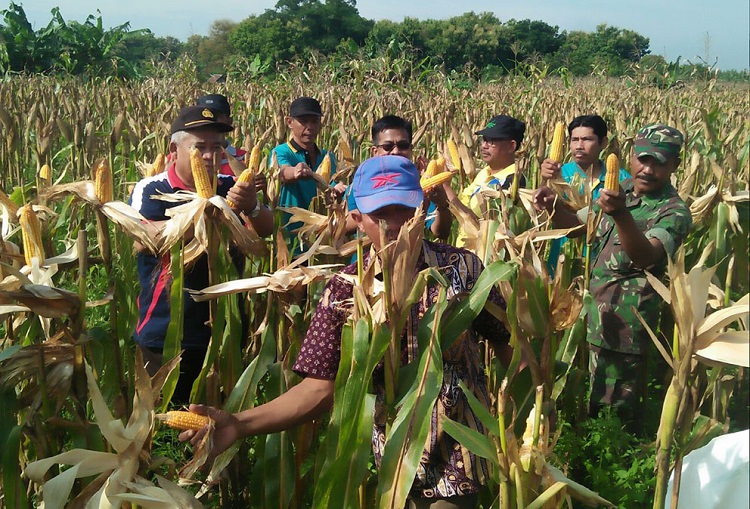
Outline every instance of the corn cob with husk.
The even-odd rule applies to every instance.
[[[113,181],[112,172],[108,162],[104,157],[97,162],[94,172],[95,178],[95,194],[100,203],[107,203],[113,201]]]
[[[606,160],[606,170],[604,186],[605,189],[616,192],[619,190],[619,177],[620,161],[616,154],[610,153]]]
[[[456,170],[460,171],[462,167],[461,162],[461,158],[459,152],[458,146],[452,138],[447,139],[447,146],[450,157],[451,162],[453,166]]]
[[[187,411],[170,411],[163,414],[157,414],[154,416],[168,426],[176,429],[185,430],[200,430],[210,423],[210,417]]]
[[[38,218],[31,205],[24,205],[18,212],[21,227],[22,239],[26,264],[31,267],[33,258],[38,258],[40,263],[45,259],[41,235],[41,226]]]
[[[264,144],[258,143],[253,146],[251,151],[249,160],[248,167],[254,174],[258,172],[260,167],[262,149]]]
[[[43,164],[39,171],[39,178],[45,182],[49,182],[51,178],[51,169],[49,165],[50,164]]]
[[[565,127],[564,123],[558,122],[555,126],[552,142],[550,147],[549,158],[550,159],[558,163],[562,162],[564,153]]]
[[[325,154],[321,163],[318,167],[316,172],[326,183],[330,182],[331,172],[331,165],[330,154]]]
[[[214,194],[213,186],[204,161],[201,152],[194,147],[190,148],[190,155],[191,169],[194,182],[194,186],[197,194],[202,198],[211,198]]]
[[[166,159],[163,153],[158,153],[153,163],[147,171],[148,175],[145,176],[153,176],[161,173],[164,171],[166,164]]]

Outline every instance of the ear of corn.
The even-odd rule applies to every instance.
[[[102,158],[98,162],[95,169],[95,193],[97,198],[101,203],[105,203],[113,201],[113,182],[112,171],[106,158]]]
[[[254,175],[253,169],[247,168],[239,176],[236,181],[238,183],[252,183],[254,180]],[[231,199],[227,199],[227,203],[231,208],[235,208],[235,204]]]
[[[190,151],[190,155],[191,169],[196,193],[202,198],[211,198],[214,194],[212,183],[209,177],[205,163],[200,152],[193,146]]]
[[[461,160],[457,144],[456,145],[455,141],[451,138],[447,140],[448,151],[454,168],[460,171],[461,169]]]
[[[422,179],[430,178],[436,176],[438,173],[438,165],[436,160],[432,159],[429,162],[427,167],[422,177]]]
[[[431,177],[427,177],[423,176],[420,180],[420,184],[423,190],[426,190],[449,181],[453,178],[453,172],[443,172]]]
[[[258,144],[254,145],[251,151],[248,167],[253,173],[258,173],[260,164],[262,148],[263,148],[261,143],[256,143]]]
[[[39,173],[39,178],[45,181],[49,181],[51,177],[51,169],[49,165],[45,164],[40,168]]]
[[[317,174],[326,182],[330,182],[331,170],[331,166],[330,153],[327,153],[323,158],[323,160],[316,171]]]
[[[31,267],[33,258],[38,258],[40,263],[45,259],[41,235],[41,226],[38,218],[31,205],[25,205],[19,211],[19,217],[21,229],[25,260],[27,265]]]
[[[161,173],[164,171],[166,162],[164,154],[158,153],[153,163],[149,169],[147,177],[156,175]]]
[[[444,157],[440,156],[436,159],[437,168],[436,175],[445,171],[446,169],[446,162]]]
[[[156,414],[156,418],[164,422],[166,425],[176,429],[185,430],[200,430],[209,424],[210,420],[208,416],[202,415],[187,411],[170,411],[164,414]]]
[[[620,161],[616,154],[610,153],[606,160],[606,170],[604,188],[611,191],[619,191],[619,177]]]
[[[555,127],[555,128],[549,154],[549,159],[559,163],[563,160],[565,133],[565,126],[563,122],[558,122]]]

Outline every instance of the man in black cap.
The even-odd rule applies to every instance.
[[[312,179],[313,172],[317,169],[328,152],[318,147],[316,141],[321,128],[322,120],[322,110],[320,104],[316,99],[309,97],[300,97],[291,102],[289,114],[286,118],[286,123],[291,133],[291,140],[274,148],[269,158],[275,153],[280,169],[281,189],[279,199],[279,207],[297,207],[308,209],[312,200],[317,195],[317,188],[316,181]],[[346,191],[346,184],[338,183],[333,188],[334,192],[340,196]],[[295,231],[301,224],[289,224],[289,232]],[[335,173],[335,161],[331,154],[331,173]]]
[[[512,183],[516,171],[515,160],[515,154],[522,143],[526,127],[523,122],[507,115],[497,115],[492,118],[485,128],[474,133],[481,136],[481,155],[487,166],[478,173],[472,183],[461,191],[458,197],[447,182],[444,186],[448,200],[458,207],[471,211],[478,217],[483,218],[486,214],[485,200],[481,194],[481,190],[494,189],[508,189]],[[457,245],[461,247],[463,235],[460,231]],[[519,187],[525,186],[525,179],[522,175],[519,182]]]
[[[203,106],[191,106],[181,109],[171,128],[170,152],[171,160],[165,171],[136,183],[130,198],[131,205],[146,219],[156,233],[168,218],[166,210],[181,203],[155,199],[157,195],[174,193],[179,190],[195,191],[190,160],[190,150],[194,147],[200,151],[211,179],[217,178],[217,194],[231,200],[237,213],[244,212],[259,235],[268,236],[274,227],[272,213],[258,201],[253,183],[236,183],[233,177],[217,173],[224,145],[224,134],[232,130],[232,126],[219,121],[219,111]],[[141,291],[138,299],[139,319],[133,338],[142,347],[149,372],[153,375],[161,364],[163,347],[170,316],[169,300],[171,281],[169,253],[159,258],[136,243],[138,269]],[[209,306],[205,303],[196,303],[186,293],[184,299],[184,324],[182,346],[184,350],[181,363],[181,374],[174,396],[174,401],[187,402],[192,384],[200,371],[211,334],[209,326]],[[204,254],[184,275],[184,288],[204,289],[208,284],[208,266]]]

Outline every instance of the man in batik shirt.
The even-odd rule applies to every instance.
[[[430,434],[410,495],[410,507],[430,507],[434,500],[446,508],[473,508],[488,472],[486,461],[473,454],[447,434],[438,430],[441,414],[481,432],[484,428],[469,406],[458,382],[463,382],[481,402],[488,406],[487,384],[478,334],[488,340],[505,361],[509,360],[508,333],[501,323],[484,310],[443,355],[443,380],[432,416]],[[340,357],[342,329],[350,314],[353,286],[341,277],[333,277],[325,288],[293,369],[304,378],[300,383],[278,398],[256,408],[231,415],[212,409],[211,414],[216,420],[213,451],[222,452],[236,439],[257,434],[281,431],[313,418],[331,407]],[[385,221],[388,240],[395,240],[402,225],[411,218],[423,201],[419,172],[412,162],[402,156],[388,155],[367,160],[357,170],[353,187],[358,208],[353,214],[359,228],[372,239],[375,254],[380,248],[379,223]],[[470,292],[483,268],[480,260],[469,251],[424,240],[417,270],[435,266],[450,283],[447,296]],[[412,308],[402,342],[402,363],[406,364],[416,359],[418,347],[416,337],[419,320],[437,299],[439,289],[436,284],[427,284],[423,300]],[[384,384],[383,370],[379,367],[373,375],[377,398],[373,442],[376,461],[380,462],[385,442],[385,409],[383,404]],[[494,288],[488,299],[502,306],[502,298]],[[343,274],[356,274],[356,263],[343,269]],[[370,254],[362,262],[367,266],[374,262],[378,255]],[[190,410],[205,414],[208,408],[194,405]],[[185,440],[199,436],[187,431],[180,437]]]

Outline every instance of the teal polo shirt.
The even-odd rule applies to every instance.
[[[275,152],[279,167],[284,165],[295,166],[300,163],[306,163],[314,172],[319,167],[328,151],[320,148],[316,145],[317,159],[312,162],[312,154],[300,146],[293,140],[275,147],[269,155],[269,168]],[[317,194],[317,184],[313,178],[308,178],[281,185],[278,207],[298,207],[308,210],[312,200]],[[288,239],[293,257],[299,254],[306,248]],[[294,232],[304,225],[300,222],[293,222],[286,227],[287,232]],[[336,168],[335,159],[331,153],[331,175],[335,174]],[[289,220],[291,214],[283,213],[282,219],[285,226]]]
[[[309,178],[282,185],[279,198],[279,207],[297,207],[308,209],[311,202],[318,192],[315,179]],[[279,166],[287,165],[294,166],[300,163],[306,163],[314,171],[318,168],[328,151],[316,147],[319,156],[312,162],[312,155],[293,140],[289,141],[274,148],[269,156],[269,166],[271,162],[272,154],[275,152]],[[336,169],[335,158],[331,157],[331,175],[335,173]]]

